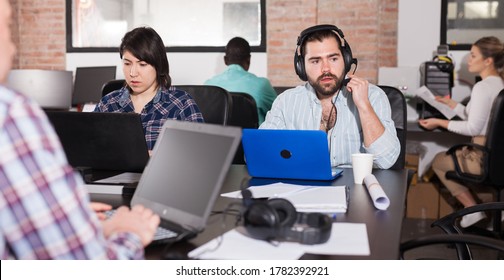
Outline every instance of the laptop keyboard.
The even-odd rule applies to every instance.
[[[161,227],[158,227],[154,235],[153,241],[157,241],[161,240],[170,239],[176,237],[178,234],[175,232],[169,229]],[[113,210],[105,211],[104,214],[105,214],[107,218],[109,218],[113,216],[116,210],[114,208]]]

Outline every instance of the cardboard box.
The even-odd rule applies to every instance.
[[[410,185],[412,186],[417,184],[418,180],[418,169],[420,156],[417,154],[407,153],[405,156],[405,168],[408,169],[416,171],[417,172],[413,175],[412,180]]]
[[[420,182],[415,185],[411,185],[408,192],[407,199],[407,207],[406,216],[409,218],[432,219],[437,219],[439,212],[439,193],[436,186],[432,183],[422,183]]]
[[[441,218],[445,216],[454,212],[455,208],[452,206],[456,198],[452,197],[450,192],[447,189],[445,194],[441,189],[439,197],[439,211],[438,218]]]

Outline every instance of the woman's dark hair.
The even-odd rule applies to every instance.
[[[502,42],[498,38],[493,36],[483,37],[477,40],[474,44],[474,46],[478,47],[481,53],[484,58],[493,58],[494,66],[499,74],[504,80],[504,46]]]
[[[169,65],[166,54],[165,46],[161,38],[155,30],[149,27],[138,27],[126,33],[123,38],[119,50],[121,60],[125,51],[129,51],[134,56],[140,60],[152,65],[156,69],[157,78],[156,78],[158,85],[167,88],[171,86],[171,79],[169,75]]]

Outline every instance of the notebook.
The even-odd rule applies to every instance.
[[[105,113],[91,112],[45,111],[61,142],[69,162],[74,168],[88,168],[98,170],[114,170],[124,172],[142,172],[149,159],[148,149],[146,143],[141,120],[140,115],[132,113]]]
[[[199,123],[167,120],[154,147],[153,154],[142,175],[132,199],[131,205],[140,204],[152,210],[161,217],[161,227],[169,229],[177,234],[177,239],[190,238],[201,232],[204,228],[228,171],[241,138],[241,129],[236,127]],[[168,241],[174,238],[157,237],[155,243]]]
[[[331,165],[327,137],[325,132],[317,130],[284,130],[262,129],[243,129],[243,133],[242,142],[249,175],[253,177],[288,179],[315,180],[332,180],[340,176],[343,170],[338,168],[332,168]]]

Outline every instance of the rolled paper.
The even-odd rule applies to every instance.
[[[389,199],[378,182],[376,178],[373,174],[369,174],[364,178],[363,182],[366,187],[375,207],[380,210],[385,210],[389,207],[390,203]]]

